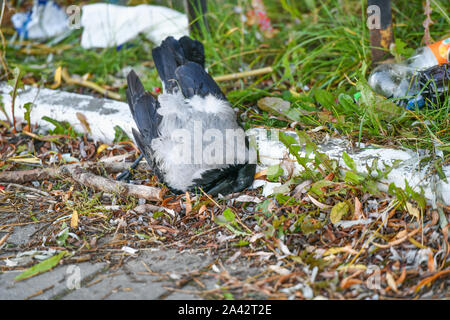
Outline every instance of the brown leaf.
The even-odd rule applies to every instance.
[[[185,205],[186,215],[188,215],[192,210],[192,205],[190,197],[189,192],[187,192],[185,193],[186,197],[186,200]]]
[[[361,218],[365,218],[364,214],[362,210],[362,205],[358,197],[355,197],[355,204],[353,220],[357,220]]]
[[[436,271],[436,269],[434,261],[433,254],[431,250],[429,250],[428,253],[428,261],[427,263],[428,271],[432,273]]]
[[[360,284],[363,282],[359,279],[355,279],[347,277],[341,281],[340,286],[342,289],[346,289],[356,284]]]
[[[388,285],[394,292],[398,292],[397,285],[395,280],[392,274],[388,272],[386,272],[386,280],[388,284]]]
[[[437,210],[432,210],[432,220],[431,225],[436,225],[439,220],[439,214]]]
[[[396,281],[396,284],[398,288],[401,284],[402,284],[406,277],[406,268],[403,268],[402,272],[400,276]]]
[[[91,134],[91,131],[89,123],[85,115],[79,112],[77,112],[76,115],[77,118],[80,122],[85,132]]]
[[[202,205],[199,210],[199,215],[200,215],[207,210],[207,209],[206,205]]]
[[[415,289],[415,292],[418,292],[421,288],[421,287],[430,283],[437,279],[439,277],[446,274],[450,273],[450,269],[446,269],[446,270],[441,271],[431,276],[426,278],[419,282]]]

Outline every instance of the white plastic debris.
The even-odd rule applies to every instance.
[[[26,265],[33,261],[33,259],[40,260],[45,260],[51,257],[57,253],[58,252],[54,249],[42,250],[38,250],[34,249],[29,251],[19,253],[13,258],[9,259],[9,258],[5,260],[5,262],[6,266],[13,267]]]
[[[424,191],[425,196],[432,205],[438,200],[446,205],[450,205],[450,183],[437,178],[435,174],[430,174],[432,167],[431,163],[424,165],[420,160],[430,156],[429,152],[425,150],[414,151],[406,149],[381,148],[368,145],[362,146],[360,151],[352,152],[349,141],[341,138],[331,138],[318,145],[318,149],[332,159],[336,159],[342,168],[347,168],[342,156],[343,152],[347,152],[354,161],[358,172],[367,174],[367,164],[370,168],[375,158],[378,162],[378,169],[382,170],[399,162],[397,167],[391,170],[386,179],[382,178],[378,184],[380,190],[386,192],[390,183],[395,183],[396,187],[405,188],[405,180],[415,191],[419,192],[422,187]],[[257,147],[260,161],[257,171],[259,172],[262,168],[278,164],[287,172],[284,163],[290,160],[296,160],[293,156],[287,153],[287,149],[277,137],[277,129],[268,130],[258,127],[247,130],[246,133]],[[268,181],[255,180],[252,189],[264,185],[263,197],[275,193],[277,185]],[[293,176],[297,175],[305,169],[295,161],[294,165]],[[450,166],[448,165],[442,168],[448,182],[450,178]],[[299,152],[300,157],[306,157],[305,150]],[[295,132],[283,131],[295,137]],[[310,158],[315,157],[311,153]]]
[[[68,23],[68,18],[65,12],[53,1],[39,0],[35,0],[31,11],[25,13],[21,12],[14,14],[11,18],[11,20],[20,37],[26,39],[46,39],[60,35],[69,30]]]
[[[25,111],[23,104],[35,101],[31,111],[31,123],[36,123],[43,129],[47,130],[55,128],[51,123],[42,120],[43,115],[59,121],[69,121],[77,131],[82,133],[83,129],[76,115],[78,111],[86,116],[89,122],[91,130],[90,138],[111,144],[115,134],[114,127],[119,126],[132,138],[131,128],[136,128],[127,103],[106,99],[100,99],[89,96],[43,88],[39,89],[26,86],[24,90],[19,90],[15,102],[15,113],[17,121],[22,121]],[[407,149],[399,150],[366,146],[362,146],[360,151],[351,153],[350,142],[344,139],[331,138],[325,142],[318,144],[319,151],[326,154],[330,158],[338,160],[340,166],[346,167],[342,157],[343,151],[347,152],[354,161],[359,172],[367,173],[366,164],[370,166],[374,159],[378,159],[378,168],[382,170],[387,165],[392,165],[397,159],[400,165],[391,171],[386,179],[382,179],[378,185],[381,191],[387,191],[388,185],[393,182],[398,187],[405,188],[405,180],[418,192],[422,186],[426,197],[432,205],[438,199],[445,205],[450,205],[450,183],[440,179],[435,175],[429,173],[431,164],[423,165],[420,160],[430,155],[421,149],[416,152]],[[280,164],[283,169],[287,157],[293,159],[291,155],[287,154],[287,149],[280,141],[269,139],[266,130],[262,128],[252,128],[246,132],[252,142],[253,137],[255,144],[259,151],[260,162],[257,169],[257,173],[270,165]],[[12,118],[11,109],[12,100],[10,94],[13,88],[5,83],[0,83],[0,98],[10,119]],[[274,193],[278,188],[282,187],[280,183],[275,183],[262,180],[255,180],[251,188],[264,186],[263,193],[264,197]],[[293,162],[295,166],[293,172],[293,176],[298,175],[303,169],[297,162]],[[446,165],[442,169],[448,181],[450,177],[450,165]],[[369,206],[376,208],[378,202],[369,200]],[[4,114],[0,111],[0,120],[6,120]],[[165,209],[170,214],[174,216],[174,212]],[[271,137],[276,137],[276,132],[272,132]],[[305,156],[304,151],[300,151],[300,156]]]
[[[120,249],[123,251],[126,253],[127,253],[131,255],[135,255],[138,251],[139,250],[126,246],[124,246]]]
[[[356,220],[343,220],[339,221],[334,224],[336,226],[340,226],[345,229],[345,228],[349,228],[354,226],[357,225],[365,225],[369,224],[373,222],[373,219],[358,219]]]
[[[134,38],[140,33],[144,33],[147,38],[156,44],[160,44],[167,36],[172,36],[178,38],[188,34],[188,20],[187,15],[166,7],[151,5],[125,6],[121,6],[103,3],[89,4],[82,7],[81,25],[84,29],[82,34],[81,45],[84,48],[102,48],[118,46]]]
[[[44,130],[54,129],[55,126],[46,121],[42,120],[43,115],[59,121],[66,121],[72,124],[74,129],[78,132],[83,132],[83,128],[76,114],[81,113],[87,118],[91,129],[92,137],[95,141],[100,140],[105,143],[110,144],[114,140],[115,134],[114,126],[119,126],[127,133],[129,137],[132,137],[131,129],[136,128],[127,103],[117,101],[109,99],[101,99],[90,96],[43,88],[39,89],[26,86],[24,90],[20,90],[15,102],[15,116],[18,121],[23,121],[25,110],[24,105],[30,102],[34,102],[30,116],[32,124],[36,123]],[[5,83],[0,83],[0,90],[1,100],[10,119],[12,119],[11,105],[12,101],[10,94],[13,88]],[[6,120],[4,114],[0,111],[0,119]]]
[[[260,203],[263,201],[257,197],[253,196],[246,195],[244,194],[245,195],[240,195],[240,196],[234,199],[233,200],[237,202],[249,202]]]

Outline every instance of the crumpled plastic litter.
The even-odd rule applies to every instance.
[[[21,12],[14,14],[11,18],[14,27],[21,38],[26,39],[48,39],[60,35],[69,30],[68,23],[68,17],[64,10],[59,7],[55,2],[44,0],[35,0],[31,11],[27,12]]]
[[[188,20],[187,15],[166,7],[152,5],[124,6],[102,3],[97,3],[82,6],[81,26],[84,27],[81,40],[81,46],[86,49],[91,48],[102,48],[119,46],[134,38],[140,33],[144,33],[147,38],[156,44],[160,44],[167,36],[172,36],[178,38],[189,34],[188,27]]]
[[[51,257],[56,254],[57,251],[54,249],[42,250],[38,250],[34,249],[29,251],[18,253],[16,257],[9,259],[8,257],[5,261],[6,266],[10,267],[23,266],[28,264],[34,260],[32,259],[41,260],[39,261],[45,260]]]

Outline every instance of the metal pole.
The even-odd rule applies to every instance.
[[[203,24],[206,31],[209,32],[209,27],[208,22],[206,18],[207,6],[207,0],[185,0],[185,5],[189,20],[189,24],[190,32],[196,32],[199,34],[203,33],[201,26]]]
[[[389,49],[391,44],[394,43],[394,38],[392,28],[391,0],[368,0],[368,5],[367,9],[368,17],[367,24],[370,30],[370,37],[372,60],[375,63],[387,58],[390,57]]]

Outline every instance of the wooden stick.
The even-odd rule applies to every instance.
[[[67,172],[73,179],[81,184],[91,187],[94,189],[112,193],[117,193],[123,196],[134,196],[138,198],[143,198],[149,200],[158,201],[162,201],[162,190],[158,188],[142,185],[135,185],[113,180],[95,175],[85,170],[80,166],[63,166],[64,170],[61,172],[65,173]]]
[[[6,171],[0,172],[0,181],[3,182],[19,183],[24,183],[36,180],[44,180],[48,179],[55,178],[61,175],[60,172],[62,167],[57,168],[40,168],[27,170],[15,171]],[[92,170],[104,169],[109,172],[114,173],[121,172],[129,168],[131,162],[86,162],[82,163],[70,164],[64,166],[80,166],[85,169]],[[137,170],[151,170],[147,163],[142,162],[138,165]]]
[[[264,67],[266,68],[262,68],[243,72],[238,73],[234,73],[226,75],[218,76],[214,77],[213,79],[218,82],[223,81],[234,80],[242,78],[260,75],[269,73],[273,72],[273,68],[271,67]]]
[[[73,84],[82,86],[87,87],[96,91],[110,98],[121,101],[123,100],[121,96],[118,94],[114,92],[109,91],[105,89],[93,82],[86,80],[76,79],[71,77],[68,72],[66,68],[63,68],[62,73],[62,77],[65,82],[69,84]]]
[[[66,68],[64,68],[61,75],[63,79],[66,83],[71,84],[83,86],[94,90],[108,97],[116,100],[123,101],[123,98],[118,94],[114,92],[109,91],[105,89],[93,82],[86,80],[77,79],[70,76]],[[217,82],[233,80],[249,77],[261,75],[273,72],[273,68],[271,67],[262,68],[243,72],[229,74],[215,77],[213,79]]]
[[[154,187],[139,185],[135,185],[117,181],[99,176],[86,171],[86,167],[90,169],[103,167],[108,168],[112,171],[119,172],[129,167],[129,163],[117,163],[112,162],[108,163],[100,163],[70,164],[55,168],[47,168],[18,171],[10,171],[0,172],[0,182],[24,183],[35,180],[44,180],[52,178],[58,178],[68,176],[79,183],[90,187],[94,189],[111,193],[117,193],[122,196],[133,196],[149,200],[156,201],[162,200],[163,193],[161,189]]]

